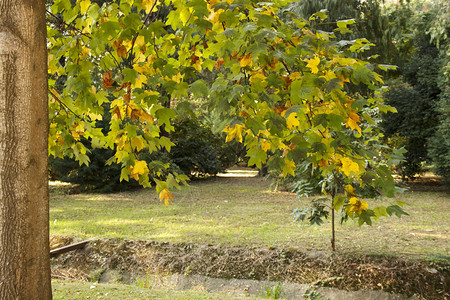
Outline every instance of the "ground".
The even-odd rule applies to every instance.
[[[428,183],[432,186],[419,194],[424,198],[429,192],[432,196],[423,203],[417,201],[409,219],[390,219],[376,227],[361,228],[350,226],[361,231],[359,235],[347,234],[348,228],[341,228],[339,234],[341,251],[332,254],[327,247],[327,239],[308,226],[292,227],[292,220],[285,223],[277,223],[283,214],[277,214],[281,207],[294,206],[295,196],[281,193],[274,195],[260,190],[268,184],[257,178],[227,178],[193,183],[191,187],[175,195],[179,200],[167,209],[148,206],[148,200],[140,202],[141,193],[106,196],[55,196],[52,202],[53,232],[59,233],[57,224],[65,224],[60,211],[69,214],[74,228],[78,226],[69,211],[73,208],[81,223],[79,232],[70,236],[52,235],[51,248],[61,247],[81,239],[92,238],[85,250],[74,251],[52,259],[53,278],[82,279],[91,282],[125,283],[158,286],[155,282],[164,282],[166,287],[171,285],[180,288],[202,287],[209,291],[221,291],[221,287],[226,286],[229,293],[254,295],[256,290],[266,289],[269,294],[276,291],[276,282],[282,282],[283,296],[289,298],[288,291],[293,290],[298,295],[316,292],[322,287],[334,287],[344,290],[374,290],[433,299],[444,299],[449,296],[450,269],[448,255],[448,228],[439,227],[448,223],[448,206],[440,210],[441,220],[436,223],[436,208],[448,203],[445,186]],[[110,238],[112,228],[105,219],[114,219],[114,233],[120,233],[120,218],[112,213],[113,207],[125,203],[119,210],[121,218],[127,220],[127,230],[122,235],[132,236],[129,240],[121,236]],[[83,211],[88,212],[94,227],[104,227],[106,233],[95,231],[89,235],[88,219],[83,219]],[[145,208],[151,210],[152,222],[140,225],[148,216],[134,216]],[[384,231],[397,235],[395,239],[388,235],[372,240],[372,236]],[[386,300],[384,293],[362,297]],[[146,234],[152,225],[153,239],[141,239]],[[128,211],[124,218],[124,212],[131,202],[136,208],[136,212]],[[426,217],[420,216],[432,207],[435,212]],[[350,294],[340,297],[326,296],[332,299],[350,299]],[[213,195],[219,187],[223,189],[219,198]],[[424,187],[416,182],[411,187],[420,190]],[[101,217],[102,213],[108,207],[110,215]],[[177,223],[174,229],[165,223]],[[100,202],[108,205],[95,208]],[[413,200],[410,194],[403,197]],[[319,290],[323,296],[327,290]],[[284,231],[293,231],[286,236]],[[233,279],[238,288],[233,288]],[[90,236],[104,236],[94,239]],[[299,286],[289,287],[290,283]],[[262,213],[264,220],[258,218]]]

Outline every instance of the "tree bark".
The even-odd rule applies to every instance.
[[[48,113],[47,94],[47,66],[45,8],[45,0],[0,0],[0,299],[51,299],[49,240],[49,225],[47,157]]]

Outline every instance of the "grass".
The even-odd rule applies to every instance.
[[[161,289],[143,288],[136,285],[114,284],[100,284],[84,281],[52,280],[52,285],[53,299],[57,300],[76,299],[118,299],[122,300],[129,299],[147,299],[170,300],[182,299],[189,300],[237,299],[242,299],[242,297],[239,298],[228,295],[224,293],[213,293],[204,291],[199,288],[199,290],[178,291],[172,290]],[[253,297],[245,297],[245,299],[260,299]]]
[[[51,234],[81,237],[118,238],[196,243],[289,248],[298,248],[306,250],[328,250],[330,242],[330,221],[320,226],[310,226],[306,223],[300,224],[293,222],[291,213],[294,208],[307,206],[311,200],[303,198],[299,199],[292,193],[275,193],[268,190],[269,183],[260,178],[217,178],[195,182],[176,193],[174,202],[167,207],[159,202],[153,189],[114,194],[90,194],[68,195],[57,193],[51,193],[50,226]],[[444,192],[436,192],[430,191],[407,192],[395,198],[410,204],[406,209],[410,216],[400,218],[394,217],[381,219],[372,226],[358,226],[353,220],[337,227],[337,251],[381,255],[401,256],[405,257],[448,256],[450,249],[449,233],[450,227],[450,196]],[[374,207],[392,202],[385,200],[369,200],[369,206]]]

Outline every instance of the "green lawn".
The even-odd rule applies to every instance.
[[[67,280],[52,280],[53,300],[86,299],[118,299],[122,300],[127,299],[147,299],[170,300],[208,300],[231,299],[242,299],[242,297],[236,297],[228,295],[224,293],[214,293],[198,290],[181,291],[146,288],[137,285],[115,284],[98,284],[85,281]],[[258,297],[247,297],[246,295],[245,299],[262,299]]]
[[[308,205],[310,199],[297,199],[296,195],[289,193],[276,193],[269,190],[269,183],[260,178],[216,178],[195,182],[176,193],[173,203],[167,207],[159,202],[154,190],[143,190],[113,194],[89,194],[67,195],[55,192],[51,193],[50,224],[51,235],[63,235],[84,238],[96,237],[103,238],[120,238],[199,243],[255,246],[287,248],[292,247],[307,250],[329,250],[330,222],[317,226],[293,223],[291,211],[295,208]],[[444,192],[430,192],[407,192],[396,198],[411,204],[406,209],[410,216],[400,218],[394,217],[381,219],[373,225],[360,227],[352,221],[337,226],[337,251],[413,257],[423,257],[431,255],[449,255],[450,247],[449,235],[450,225],[450,196]],[[369,206],[373,207],[388,203],[393,200],[368,200]]]

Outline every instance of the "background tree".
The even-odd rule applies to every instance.
[[[440,115],[436,131],[429,141],[429,155],[433,162],[434,166],[434,171],[448,180],[450,179],[450,39],[450,3],[446,1],[436,1],[434,8],[436,15],[428,30],[432,41],[440,51],[440,58],[442,63],[440,69],[438,80],[438,85],[441,91],[436,107]]]
[[[411,17],[409,21],[410,32],[404,34],[403,39],[410,41],[405,43],[411,45],[409,55],[405,55],[400,59],[399,78],[392,82],[393,86],[386,95],[389,104],[397,108],[399,114],[387,114],[384,118],[382,125],[384,132],[390,143],[400,146],[404,145],[407,150],[404,161],[398,165],[403,176],[412,178],[417,174],[421,172],[425,163],[434,163],[441,175],[445,174],[448,163],[446,159],[449,148],[441,134],[445,135],[446,113],[448,106],[445,99],[448,80],[448,73],[446,73],[446,54],[443,50],[447,44],[446,34],[450,27],[443,19],[438,17],[442,12],[448,10],[447,5],[436,0],[434,6],[432,1],[426,2],[412,2],[410,6],[402,6],[393,10],[410,10]],[[440,20],[439,30],[433,31],[436,18]],[[397,44],[400,48],[403,43]]]
[[[0,299],[51,299],[49,248],[49,235],[48,212],[47,139],[48,128],[46,27],[45,22],[45,1],[15,1],[1,0],[0,5]]]

